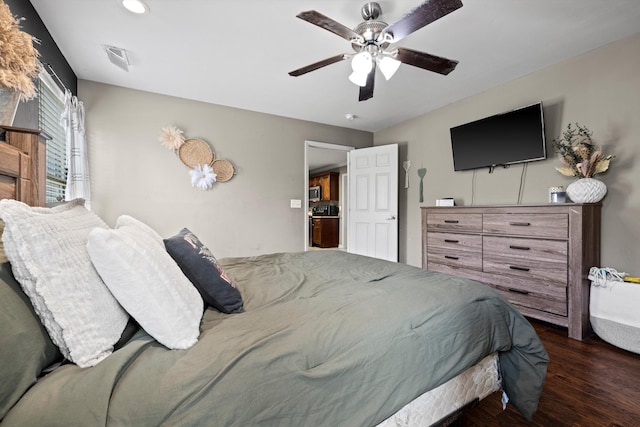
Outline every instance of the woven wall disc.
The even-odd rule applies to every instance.
[[[216,182],[224,182],[228,181],[233,177],[234,171],[233,165],[227,160],[221,159],[213,161],[212,167],[214,172],[217,176],[216,177]]]
[[[211,147],[204,141],[200,139],[187,139],[180,147],[178,150],[178,156],[184,165],[192,169],[197,165],[208,164],[212,164],[215,157]]]

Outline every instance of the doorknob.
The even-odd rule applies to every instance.
[[[396,217],[395,216],[391,216],[391,217],[385,219],[388,220],[396,220]]]

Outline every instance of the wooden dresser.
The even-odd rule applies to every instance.
[[[590,333],[589,314],[589,297],[590,283],[587,277],[590,267],[600,265],[600,236],[601,204],[567,204],[500,206],[422,207],[422,262],[423,268],[481,281],[495,288],[524,315],[566,327],[570,338],[581,340]]]
[[[19,200],[32,206],[45,206],[46,198],[46,141],[50,138],[46,133],[36,130],[0,125],[0,199],[7,198]]]

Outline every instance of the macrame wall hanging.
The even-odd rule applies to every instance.
[[[209,144],[202,139],[192,138],[185,138],[183,131],[174,126],[170,126],[162,129],[159,139],[160,143],[166,148],[176,153],[181,162],[191,170],[189,171],[191,178],[192,186],[205,190],[212,188],[214,183],[219,182],[226,182],[230,180],[235,173],[235,169],[230,161],[223,159],[217,159]]]

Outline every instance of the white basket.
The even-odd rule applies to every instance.
[[[591,281],[590,306],[590,319],[594,332],[603,340],[617,347],[640,354],[640,311],[638,307],[640,303],[640,284],[624,282],[618,277],[606,274],[594,275],[595,266],[588,277]],[[600,271],[604,269],[596,269]]]

